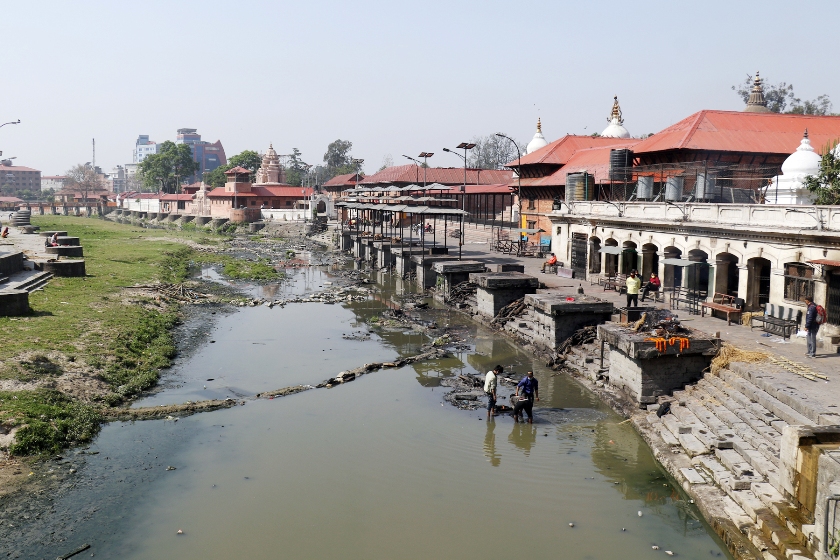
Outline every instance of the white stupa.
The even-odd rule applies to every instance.
[[[623,125],[623,119],[617,96],[614,96],[614,102],[610,116],[608,119],[609,124],[601,134],[602,137],[623,138],[631,138],[630,134]]]
[[[766,204],[782,204],[787,205],[798,204],[813,204],[814,195],[808,191],[804,184],[804,178],[810,175],[814,176],[818,174],[821,158],[814,150],[808,137],[807,128],[798,149],[786,159],[782,165],[782,175],[775,177],[767,190],[766,197]]]
[[[528,144],[526,148],[526,154],[532,153],[539,149],[548,145],[548,142],[543,135],[541,129],[541,122],[538,117],[537,130],[531,141]]]

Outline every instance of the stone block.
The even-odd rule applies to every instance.
[[[680,472],[690,484],[703,484],[707,482],[704,477],[693,468],[689,467],[679,468]]]
[[[495,272],[515,272],[524,273],[525,268],[524,265],[510,264],[496,264],[493,270]]]
[[[4,290],[0,292],[0,316],[4,317],[15,316],[21,316],[27,314],[30,310],[28,302],[29,293],[25,290]]]
[[[679,434],[677,438],[689,457],[693,457],[709,453],[709,449],[699,441],[696,437],[691,434]]]

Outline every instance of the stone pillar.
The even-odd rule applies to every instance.
[[[718,259],[715,264],[715,275],[714,286],[709,286],[709,297],[713,296],[712,292],[719,293],[727,293],[727,285],[729,273],[729,267],[732,263],[728,260],[724,259]]]

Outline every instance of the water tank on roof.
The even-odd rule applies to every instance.
[[[631,176],[630,168],[632,167],[634,154],[633,151],[625,148],[626,149],[612,149],[610,152],[610,179],[614,181],[626,181],[630,180]]]
[[[695,198],[698,200],[705,200],[713,198],[716,181],[716,174],[709,172],[704,173],[698,173],[695,194]]]
[[[594,188],[593,177],[585,172],[577,172],[566,174],[566,201],[569,202],[591,200],[594,194]]]
[[[666,183],[665,196],[665,200],[673,202],[676,201],[680,201],[682,198],[684,183],[684,176],[667,177]]]
[[[654,184],[653,176],[639,176],[636,191],[636,198],[639,200],[649,200],[653,198]]]

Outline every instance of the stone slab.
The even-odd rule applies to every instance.
[[[440,274],[457,273],[462,273],[483,272],[485,269],[485,263],[478,261],[463,260],[461,261],[457,261],[435,262],[431,265],[433,270]]]
[[[470,274],[470,281],[485,289],[500,289],[527,288],[536,289],[539,285],[539,281],[536,277],[517,272],[492,272],[488,273],[476,273]]]
[[[677,345],[666,345],[664,353],[657,350],[655,342],[649,341],[650,335],[646,333],[640,334],[632,332],[629,328],[610,323],[598,325],[598,338],[607,342],[612,347],[619,350],[629,357],[636,359],[653,359],[661,357],[678,355],[683,356],[697,355],[708,356],[710,360],[716,354],[721,343],[720,339],[715,339],[699,331],[694,330],[686,335],[690,340],[690,346],[681,351]]]
[[[536,310],[549,315],[559,315],[575,313],[590,313],[611,315],[614,306],[611,302],[587,295],[579,295],[569,296],[546,293],[532,294],[526,296],[525,302]]]
[[[702,484],[706,482],[703,476],[699,473],[692,467],[686,467],[678,469],[680,472],[690,484]]]
[[[694,436],[691,434],[679,434],[677,438],[689,457],[694,457],[700,455],[708,454],[711,451]]]

